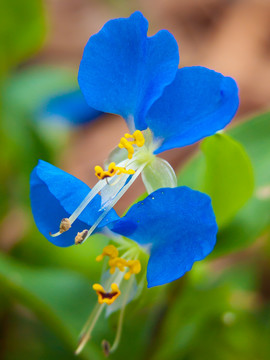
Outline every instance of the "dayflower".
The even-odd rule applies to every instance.
[[[119,304],[123,306],[129,301],[135,277],[142,276],[146,270],[140,262],[141,249],[150,254],[147,270],[147,281],[149,287],[165,284],[179,278],[192,267],[193,263],[206,257],[213,249],[216,239],[217,227],[210,199],[207,195],[184,187],[177,187],[175,174],[169,163],[155,156],[163,151],[191,144],[222,129],[230,122],[238,107],[238,91],[234,79],[202,67],[189,67],[178,69],[179,58],[177,44],[173,36],[166,30],[159,31],[154,37],[147,37],[148,22],[139,11],[129,17],[109,21],[97,34],[91,37],[85,48],[79,71],[79,85],[89,105],[96,110],[122,115],[130,130],[120,140],[118,147],[110,155],[105,169],[98,165],[94,169],[99,180],[91,191],[82,181],[41,160],[31,175],[31,198],[33,214],[37,225],[42,234],[55,245],[64,246],[82,243],[94,232],[105,232],[120,248],[110,243],[96,260],[108,259],[108,269],[103,278],[104,285],[94,284],[93,288],[97,294],[99,303],[94,313],[95,320],[105,305],[113,306]],[[112,208],[141,173],[149,196],[132,206],[124,217],[120,218]],[[84,332],[78,351],[82,349],[94,326],[92,322]],[[127,237],[140,245],[135,247]],[[125,282],[131,284],[123,290]]]

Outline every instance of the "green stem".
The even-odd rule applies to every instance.
[[[91,334],[104,307],[104,304],[96,304],[99,306],[96,306],[89,318],[84,328],[85,330],[89,325],[89,328],[82,336],[80,340],[79,345],[75,352],[76,355],[80,354],[87,342],[90,338]]]
[[[112,346],[109,351],[110,353],[114,352],[117,348],[120,342],[122,333],[123,323],[124,316],[126,307],[130,293],[134,280],[134,276],[133,274],[132,278],[129,283],[125,297],[123,301],[123,307],[121,308],[119,317],[116,335]]]

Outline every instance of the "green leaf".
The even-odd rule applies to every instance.
[[[100,273],[102,268],[101,263],[95,261],[97,255],[101,254],[104,247],[108,242],[108,238],[101,234],[96,234],[91,237],[91,241],[87,241],[81,246],[73,246],[65,248],[58,247],[48,242],[42,234],[40,234],[30,213],[31,218],[30,219],[32,226],[29,231],[25,234],[24,238],[13,247],[12,252],[12,256],[19,260],[24,262],[32,266],[51,267],[61,268],[78,272],[90,279],[95,279],[95,283],[100,277]]]
[[[23,148],[27,144],[31,144],[32,140],[32,133],[29,140],[25,138],[30,135],[24,132],[30,133],[27,128],[32,127],[39,137],[43,141],[53,149],[59,151],[65,144],[69,133],[68,128],[62,126],[56,122],[42,121],[41,110],[44,105],[50,98],[62,93],[72,90],[78,89],[76,74],[72,71],[61,68],[46,66],[35,66],[23,71],[17,72],[12,76],[8,77],[4,83],[4,90],[2,100],[3,127],[8,135],[15,139],[15,143],[21,143]],[[34,153],[41,154],[37,151],[31,151]],[[14,127],[18,129],[14,133]]]
[[[230,134],[243,144],[251,160],[254,171],[255,179],[255,191],[253,196],[244,207],[236,216],[230,224],[219,233],[217,246],[215,250],[215,255],[220,255],[225,252],[238,250],[251,244],[259,237],[265,233],[269,233],[270,229],[270,136],[270,113],[265,113],[249,120],[230,130]]]
[[[65,345],[73,353],[77,344],[79,333],[81,329],[96,301],[96,297],[90,286],[89,282],[80,274],[66,270],[30,268],[22,264],[17,263],[13,260],[2,254],[0,256],[0,281],[1,287],[12,298],[17,300],[32,310],[50,329]],[[97,345],[91,341],[86,350],[80,355],[82,359],[99,359],[101,354],[98,350]]]
[[[252,243],[266,232],[270,230],[270,203],[269,199],[265,200],[258,199],[254,195],[241,211],[240,211],[228,226],[222,228],[218,235],[217,244],[214,251],[213,256],[217,257],[225,254],[231,252],[240,250],[252,244]]]
[[[231,129],[228,133],[232,136],[238,141],[242,143],[248,154],[251,160],[254,170],[255,176],[255,180],[256,188],[264,186],[270,185],[270,116],[270,112],[255,117],[248,120]]]
[[[1,360],[10,360],[21,359],[23,353],[23,358],[28,359],[49,360],[58,360],[62,359],[69,360],[74,360],[74,355],[55,335],[51,330],[34,316],[23,306],[17,306],[13,312],[9,311],[5,313],[5,323],[1,339],[5,345],[1,350]]]
[[[0,5],[0,77],[8,70],[33,54],[41,46],[45,33],[45,23],[43,7],[43,2],[40,0],[27,0],[23,1],[19,0],[1,0]]]
[[[189,186],[206,193],[211,197],[214,210],[219,228],[228,223],[238,211],[249,199],[253,193],[254,185],[253,172],[251,163],[242,145],[225,134],[218,134],[211,137],[207,138],[202,142],[201,147],[204,158],[196,158],[196,170],[194,175],[193,171],[195,166],[191,163],[191,168],[188,169],[188,177],[182,177],[181,172],[179,178],[179,182],[186,185],[188,179]]]
[[[49,97],[77,86],[75,74],[70,71],[62,69],[50,67],[39,67],[41,66],[17,72],[13,75],[6,78],[4,82],[4,90],[1,95],[0,126],[0,156],[1,166],[0,181],[2,186],[0,190],[0,195],[2,200],[0,206],[0,216],[6,212],[9,206],[8,202],[16,197],[15,202],[28,202],[29,175],[39,158],[52,162],[55,155],[65,145],[68,134],[68,130],[57,131],[58,129],[52,124],[48,126],[47,122],[37,121],[38,117],[38,111],[42,105]]]
[[[229,222],[237,212],[249,199],[252,195],[254,187],[254,182],[252,166],[247,154],[241,144],[231,138],[227,135],[221,134],[217,134],[204,140],[201,145],[201,148],[206,160],[206,169],[202,187],[202,191],[210,195],[217,221],[220,227]]]
[[[229,267],[225,270],[214,271],[215,267],[208,266],[201,277],[194,282],[194,268],[186,280],[185,287],[181,289],[176,281],[173,296],[168,296],[161,315],[155,325],[160,331],[156,331],[153,338],[150,358],[156,360],[168,359],[173,360],[183,359],[202,360],[213,359],[217,360],[256,359],[269,359],[269,347],[268,330],[269,326],[268,305],[258,307],[258,301],[253,297],[257,287],[260,282],[258,278],[258,270],[253,265],[241,264],[234,265],[230,263]]]
[[[49,66],[35,66],[25,70],[17,72],[8,78],[5,82],[4,86],[5,90],[3,94],[3,101],[6,107],[15,108],[18,113],[29,114],[33,115],[42,104],[49,98],[72,89],[78,88],[76,74],[72,71],[61,68]]]

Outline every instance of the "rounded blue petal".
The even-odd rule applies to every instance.
[[[94,108],[104,112],[119,114],[125,118],[129,126],[142,130],[146,128],[145,115],[154,101],[160,97],[165,86],[171,83],[177,71],[179,61],[178,46],[172,34],[165,30],[159,31],[154,37],[147,37],[148,23],[140,12],[135,12],[128,18],[120,18],[107,22],[100,32],[90,38],[85,48],[78,75],[78,81],[81,89],[89,105]]]
[[[90,228],[101,214],[100,210],[101,199],[98,194],[81,214],[68,231],[56,237],[51,237],[49,232],[54,233],[59,232],[59,226],[62,219],[70,216],[89,192],[90,188],[84,183],[75,177],[44,161],[40,160],[38,164],[34,169],[31,175],[30,186],[30,194],[32,210],[35,222],[40,232],[53,244],[62,247],[66,247],[74,244],[74,240],[77,233]],[[113,209],[112,209],[100,225],[100,228],[119,218]]]
[[[127,236],[142,245],[150,245],[150,257],[147,270],[148,287],[151,287],[168,283],[179,278],[192,268],[194,262],[204,259],[213,249],[216,241],[217,227],[213,210],[211,204],[210,196],[186,187],[178,187],[176,188],[165,188],[155,191],[142,201],[133,205],[126,215],[114,224],[112,231]]]
[[[207,136],[213,135],[219,130],[223,129],[232,119],[236,112],[239,104],[238,89],[234,80],[221,74],[203,67],[188,67],[179,69],[174,80],[170,85],[166,87],[162,95],[153,105],[148,112],[146,121],[156,138],[164,139],[161,147],[156,150],[155,154],[174,148],[189,145]]]
[[[81,91],[79,90],[72,90],[72,91],[60,94],[51,98],[44,104],[39,112],[39,115],[42,119],[55,121],[55,119],[59,119],[61,121],[66,122],[72,125],[80,125],[91,121],[95,119],[100,116],[102,112],[92,108],[88,105]]]

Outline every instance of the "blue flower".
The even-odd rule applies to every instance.
[[[147,278],[149,287],[168,283],[180,277],[190,270],[194,262],[203,259],[213,250],[216,239],[217,227],[210,199],[208,195],[190,189],[186,187],[178,187],[174,188],[163,188],[154,192],[142,201],[133,205],[125,216],[120,219],[112,208],[104,219],[99,225],[96,231],[102,231],[108,227],[115,233],[128,237],[147,249],[151,253],[147,271]],[[97,194],[81,213],[69,230],[56,237],[50,236],[50,231],[58,231],[60,219],[69,218],[90,191],[87,185],[73,176],[44,161],[40,161],[31,176],[31,199],[32,209],[35,221],[40,231],[49,241],[58,246],[68,246],[73,245],[76,234],[92,226],[98,218],[107,210],[101,209],[101,196]]]
[[[108,270],[103,274],[101,284],[92,285],[98,296],[98,304],[91,316],[92,321],[87,322],[76,353],[80,352],[90,337],[95,324],[106,304],[110,312],[122,308],[122,317],[125,305],[134,295],[134,289],[147,276],[148,287],[162,285],[178,279],[191,269],[195,261],[203,260],[213,249],[216,241],[217,225],[209,196],[185,187],[178,187],[174,171],[166,161],[156,156],[163,151],[191,144],[222,129],[230,122],[238,108],[238,90],[234,79],[203,67],[187,67],[178,69],[179,57],[177,44],[173,36],[164,29],[151,37],[147,37],[148,22],[139,11],[129,17],[110,21],[95,35],[91,37],[85,48],[78,75],[79,85],[89,106],[97,111],[119,114],[126,120],[129,130],[121,139],[117,147],[109,156],[105,170],[100,166],[95,166],[95,173],[99,181],[92,189],[75,177],[43,161],[39,161],[31,176],[31,201],[34,218],[41,233],[52,243],[62,247],[83,243],[94,232],[103,232],[113,241],[104,248],[102,254],[97,257],[98,262],[108,257]],[[121,219],[112,208],[140,175],[149,195],[143,200],[133,205]],[[147,269],[142,263],[146,253],[150,254]],[[112,352],[116,349],[119,339],[118,334],[110,350]]]
[[[155,154],[174,148],[191,144],[224,128],[231,120],[237,110],[239,102],[237,85],[233,79],[206,68],[197,66],[178,69],[179,59],[178,46],[172,34],[165,30],[160,31],[152,37],[147,37],[148,23],[140,12],[136,12],[128,18],[121,18],[107,22],[100,32],[90,38],[85,48],[79,70],[78,79],[80,87],[89,105],[97,110],[121,115],[126,121],[131,131],[150,128],[154,136],[159,141],[159,145],[155,150]]]
[[[239,103],[237,85],[233,79],[211,70],[201,67],[189,67],[178,69],[179,57],[177,44],[173,36],[164,29],[151,37],[147,37],[148,23],[140,12],[136,12],[128,18],[112,20],[105,24],[99,33],[91,37],[85,48],[78,75],[79,85],[89,105],[99,111],[120,114],[126,121],[130,132],[121,138],[118,148],[111,153],[107,171],[97,165],[95,169],[99,181],[92,190],[78,179],[41,160],[31,175],[31,198],[33,214],[37,225],[42,234],[55,245],[64,247],[84,242],[93,232],[110,230],[110,234],[118,234],[120,241],[124,241],[122,236],[130,238],[149,251],[150,257],[147,270],[148,287],[164,284],[179,278],[192,267],[193,263],[206,257],[213,249],[216,239],[217,227],[210,199],[207,195],[184,187],[176,187],[176,176],[170,165],[165,161],[155,156],[163,151],[191,144],[224,128],[233,118]],[[123,218],[119,218],[112,208],[140,174],[150,195],[141,202],[134,205]],[[136,274],[139,270],[138,264],[115,255],[115,249],[106,250],[102,256],[110,256],[111,271],[129,269],[129,274]],[[101,300],[112,299],[112,293],[106,293],[97,285],[96,290]],[[119,294],[118,289],[114,293],[115,299]]]

